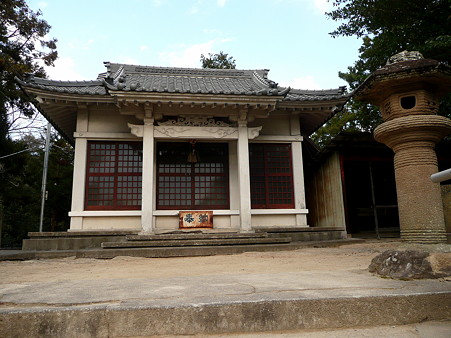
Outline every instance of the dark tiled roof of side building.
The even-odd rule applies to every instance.
[[[345,96],[343,87],[327,90],[302,90],[280,87],[275,82],[268,79],[268,70],[209,69],[184,68],[155,67],[120,64],[105,62],[107,72],[99,74],[97,80],[89,81],[55,81],[31,77],[20,82],[24,85],[46,90],[64,93],[88,95],[106,95],[110,92],[121,91],[153,92],[160,93],[174,93],[228,95],[249,95],[280,96],[282,100],[291,101],[313,101],[337,99]]]

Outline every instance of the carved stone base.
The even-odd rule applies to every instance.
[[[451,132],[451,121],[441,116],[431,115],[423,115],[419,116],[407,116],[385,122],[376,128],[374,133],[376,140],[384,143],[395,151],[394,161],[401,236],[402,240],[424,243],[437,243],[446,242],[445,226],[442,200],[440,186],[430,180],[430,176],[438,171],[436,155],[434,149],[436,143],[444,136]]]
[[[401,235],[401,239],[405,241],[420,243],[446,243],[446,239],[447,240],[445,231],[436,229],[432,230],[423,229],[419,230],[402,230],[402,228],[400,232]]]

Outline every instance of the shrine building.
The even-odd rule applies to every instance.
[[[343,106],[347,98],[342,87],[330,90],[301,90],[281,87],[267,78],[268,70],[201,69],[167,68],[117,64],[106,62],[106,71],[92,81],[55,81],[32,77],[20,81],[22,87],[33,100],[35,105],[61,134],[75,146],[75,152],[70,231],[132,230],[147,233],[163,232],[189,227],[209,227],[214,229],[252,232],[255,227],[283,227],[308,228],[304,178],[303,141]]]

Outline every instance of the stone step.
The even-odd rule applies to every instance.
[[[323,228],[301,227],[296,228],[294,227],[278,227],[276,228],[262,227],[255,228],[256,233],[264,232],[268,233],[268,237],[290,237],[294,241],[298,242],[309,241],[316,241],[333,240],[344,239],[347,237],[345,229],[341,228]]]
[[[108,242],[102,243],[102,248],[134,248],[157,247],[173,247],[196,246],[222,246],[268,244],[284,244],[292,242],[290,238],[233,238],[229,239],[225,238],[224,239],[218,238],[220,239],[194,239],[172,240],[167,240],[135,241],[113,242]]]
[[[139,231],[123,230],[105,230],[101,231],[88,230],[84,231],[72,231],[50,232],[28,232],[28,236],[30,239],[37,238],[55,238],[66,237],[70,238],[77,237],[83,238],[84,237],[99,237],[99,236],[103,237],[108,236],[118,236],[135,235],[139,233]]]
[[[33,250],[29,251],[17,250],[0,250],[0,261],[19,260],[48,259],[72,257],[81,258],[106,259],[110,259],[121,256],[155,258],[186,257],[239,254],[246,252],[263,252],[276,251],[295,250],[304,248],[333,247],[350,244],[363,243],[363,239],[350,238],[344,239],[328,241],[294,242],[282,244],[267,244],[235,245],[213,246],[196,246],[174,247],[153,247],[131,248],[114,248],[104,249],[99,246],[98,248],[61,250]]]
[[[116,242],[119,241],[125,241],[125,236],[85,236],[80,238],[78,237],[62,237],[46,238],[40,238],[24,239],[22,243],[22,251],[30,251],[75,250],[82,250],[87,249],[100,248],[102,243],[112,241]]]
[[[142,241],[165,240],[179,240],[218,239],[227,239],[250,238],[267,238],[268,236],[267,232],[251,233],[246,233],[229,232],[225,233],[186,233],[168,234],[146,235],[130,235],[126,236],[126,241]]]
[[[366,337],[389,336],[377,331],[368,335],[368,331],[359,332],[358,330],[370,326],[388,325],[393,326],[430,320],[437,321],[449,321],[451,314],[451,292],[444,290],[447,286],[416,288],[399,284],[391,291],[379,283],[371,283],[366,287],[346,287],[327,289],[316,287],[319,283],[311,278],[329,278],[323,275],[309,274],[306,278],[315,288],[286,291],[289,285],[281,293],[279,283],[274,282],[274,276],[264,284],[268,290],[263,292],[257,286],[252,293],[249,283],[260,285],[260,281],[245,279],[242,285],[233,284],[235,292],[224,296],[217,294],[213,297],[194,290],[204,290],[197,284],[187,283],[186,278],[179,278],[183,283],[177,284],[175,290],[191,288],[180,297],[141,299],[139,293],[129,292],[134,297],[121,302],[116,300],[79,304],[74,302],[29,306],[5,304],[0,313],[0,337],[119,337],[196,336],[213,335],[224,336],[276,337],[315,336],[315,329],[335,329],[331,334],[316,334],[320,337],[335,336],[346,337],[339,332],[345,328],[352,328],[351,336]],[[395,337],[449,337],[446,333],[431,331],[422,335],[414,330]],[[227,279],[217,287],[229,286]],[[293,330],[307,330],[300,334]],[[138,280],[127,286],[142,282]],[[203,282],[204,278],[193,281]]]
[[[232,239],[269,238],[267,237],[278,238],[286,237],[296,242],[338,240],[347,238],[343,234],[343,229],[335,228],[307,228],[279,227],[279,228],[257,227],[254,233],[240,233],[236,231],[230,230],[215,229],[211,230],[181,230],[167,231],[154,235],[138,235],[139,231],[123,230],[87,231],[45,232],[29,232],[30,239],[23,240],[22,251],[55,251],[68,250],[101,249],[101,244],[105,242],[111,242],[169,240],[181,240],[188,239],[192,240],[217,239]]]
[[[327,232],[345,231],[345,228],[331,227],[287,227],[279,226],[275,227],[271,226],[272,227],[264,226],[254,226],[253,229],[257,232],[266,232],[270,233],[272,232],[276,233],[291,232],[291,233],[298,232],[318,232],[329,231]]]
[[[102,242],[117,241],[121,241],[125,240],[126,235],[137,235],[139,231],[121,230],[107,230],[103,231],[78,231],[56,232],[28,232],[29,239],[23,239],[22,251],[32,251],[73,250],[78,250],[100,248]]]

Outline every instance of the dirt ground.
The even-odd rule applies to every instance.
[[[111,260],[83,259],[70,258],[22,261],[0,261],[0,284],[76,280],[93,280],[131,278],[154,278],[238,274],[267,273],[311,271],[356,270],[366,270],[373,257],[386,250],[395,248],[404,249],[425,249],[431,251],[451,252],[451,245],[447,244],[437,246],[425,245],[409,245],[396,241],[375,241],[329,248],[306,248],[290,251],[268,252],[251,252],[240,254],[197,257],[161,258],[117,257]]]

